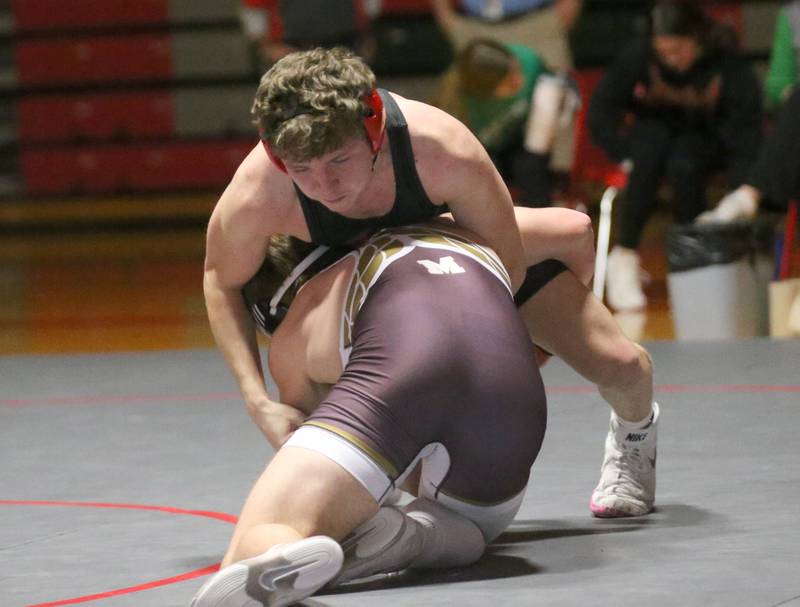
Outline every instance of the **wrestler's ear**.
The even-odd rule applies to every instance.
[[[285,173],[287,173],[287,170],[282,160],[275,155],[270,146],[263,129],[259,129],[259,133],[260,139],[267,155],[273,164],[280,170]]]

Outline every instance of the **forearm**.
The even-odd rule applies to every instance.
[[[620,128],[622,121],[623,110],[597,102],[593,99],[590,104],[587,116],[587,123],[590,135],[591,141],[605,152],[609,158],[616,162],[621,162],[630,156],[629,143]]]
[[[249,408],[255,403],[267,397],[254,325],[238,289],[225,289],[216,284],[214,278],[207,274],[204,281],[204,295],[210,326],[216,342],[224,358],[238,385],[244,399]]]
[[[431,7],[434,18],[441,29],[447,34],[449,34],[451,29],[454,25],[454,22],[457,17],[455,10],[451,5],[449,0],[431,0]]]
[[[239,291],[220,289],[207,279],[205,289],[205,295],[209,319],[216,341],[240,389],[249,415],[262,433],[277,451],[291,434],[305,420],[305,413],[299,408],[270,399],[265,385],[254,325],[243,303]]]
[[[503,262],[509,275],[512,288],[514,292],[521,286],[524,280],[527,266],[525,262],[524,248],[523,247],[519,233],[514,233],[505,240],[495,241],[499,244],[494,244],[493,247]]]

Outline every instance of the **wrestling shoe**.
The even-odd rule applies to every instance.
[[[631,428],[629,424],[621,423],[618,417],[612,412],[610,428],[605,444],[605,455],[601,470],[601,478],[591,497],[590,508],[594,516],[602,518],[609,518],[644,515],[652,511],[654,505],[656,481],[655,471],[657,447],[657,433],[659,410],[657,403],[653,403],[653,410],[649,422],[641,428]]]
[[[397,508],[384,506],[380,508],[377,514],[357,528],[342,540],[341,544],[344,555],[344,562],[339,574],[330,585],[334,586],[360,578],[364,578],[381,573],[396,572],[408,568],[421,552],[423,544],[423,531],[415,520],[408,517]]]
[[[235,563],[219,571],[202,586],[191,603],[191,607],[282,607],[291,605],[310,596],[339,573],[343,560],[342,550],[338,543],[326,536],[316,536],[302,540],[274,546],[261,555]]]
[[[610,253],[607,260],[606,289],[606,296],[609,306],[616,311],[625,311],[645,308],[647,303],[646,297],[642,289],[642,271],[638,255],[635,250],[615,246]]]

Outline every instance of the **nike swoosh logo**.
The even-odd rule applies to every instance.
[[[298,563],[288,564],[288,565],[273,567],[261,574],[259,581],[260,585],[265,589],[269,591],[275,591],[277,588],[276,583],[288,575],[295,572],[298,568]]]

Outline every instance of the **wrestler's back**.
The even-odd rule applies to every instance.
[[[507,499],[522,490],[543,437],[546,420],[546,400],[531,341],[514,304],[504,272],[496,273],[481,252],[469,253],[469,242],[462,246],[436,247],[436,236],[409,249],[391,244],[393,234],[388,232],[385,254],[396,258],[375,278],[369,279],[368,264],[359,263],[359,270],[368,277],[369,290],[352,326],[352,348],[344,372],[308,421],[329,428],[337,428],[381,453],[401,471],[427,444],[442,443],[453,463],[446,485],[456,495],[486,503]],[[478,445],[494,445],[490,457]]]

